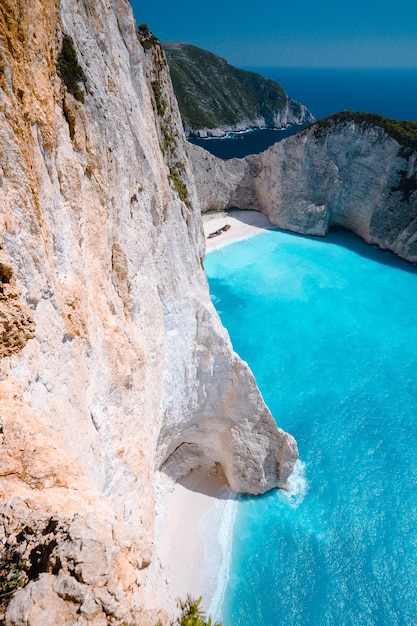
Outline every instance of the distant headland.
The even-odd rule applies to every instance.
[[[313,122],[315,118],[305,106],[289,97],[280,84],[257,73],[239,69],[231,65],[224,59],[206,50],[188,44],[177,42],[162,43],[167,59],[175,94],[177,98],[186,135],[196,137],[221,137],[228,133],[261,128],[276,128],[280,129],[292,124],[307,124]]]

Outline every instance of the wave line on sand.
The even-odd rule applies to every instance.
[[[205,556],[202,577],[203,588],[205,592],[203,609],[216,621],[220,620],[221,609],[230,574],[233,534],[234,525],[237,511],[238,496],[225,486],[221,491],[218,499],[213,507],[203,518],[200,525],[200,532],[205,544]]]

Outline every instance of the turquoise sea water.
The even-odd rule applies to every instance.
[[[385,626],[417,624],[417,351],[416,269],[390,255],[365,245],[357,237],[344,231],[333,231],[325,240],[298,236],[272,230],[209,253],[205,264],[214,303],[230,334],[235,350],[249,363],[277,423],[296,437],[300,454],[290,493],[273,491],[259,498],[241,497],[234,505],[233,533],[226,533],[230,560],[223,568],[220,581],[225,585],[211,609],[224,626],[296,626],[319,625]]]

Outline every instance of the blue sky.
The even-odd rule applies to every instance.
[[[351,0],[341,3],[327,0],[316,3],[306,0],[291,2],[259,0],[252,2],[245,0],[211,0],[207,3],[188,0],[131,0],[137,23],[147,23],[151,31],[162,41],[183,41],[209,50],[225,58],[235,66],[362,67],[417,67],[417,2],[409,0]]]

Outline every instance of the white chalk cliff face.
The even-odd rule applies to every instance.
[[[138,40],[128,0],[3,0],[0,15],[0,253],[0,406],[0,569],[7,576],[18,562],[27,585],[13,595],[4,618],[7,625],[155,623],[158,598],[147,598],[142,591],[153,552],[154,497],[152,476],[161,466],[177,477],[205,460],[221,463],[232,489],[256,494],[286,483],[298,453],[293,438],[277,428],[246,365],[236,355],[212,305],[203,268],[204,244],[200,212],[177,107],[159,45],[145,51]],[[84,93],[84,102],[72,96],[57,68],[65,34],[70,36],[86,81],[77,85]]]
[[[225,161],[218,159],[202,149],[190,144],[189,151],[193,163],[199,198],[202,210],[231,208],[252,209],[265,213],[274,224],[284,229],[304,234],[325,235],[331,226],[338,225],[353,231],[369,243],[377,245],[413,262],[417,262],[417,151],[399,144],[380,127],[367,123],[335,119],[324,125],[317,124],[303,130],[296,135],[275,144],[261,154]]]

